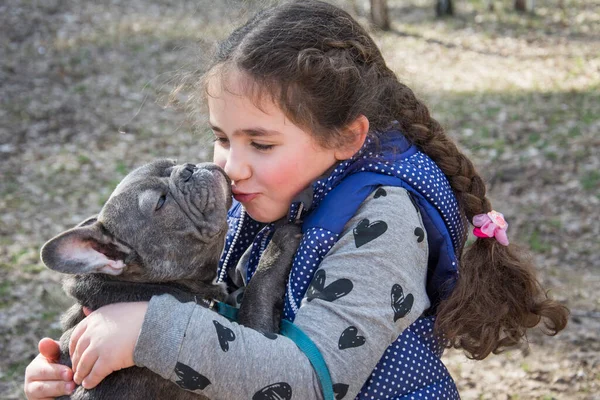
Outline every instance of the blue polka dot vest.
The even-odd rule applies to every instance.
[[[347,221],[335,215],[352,215],[371,192],[381,185],[401,186],[408,190],[419,209],[427,232],[430,256],[427,290],[432,306],[431,315],[423,316],[406,329],[386,351],[356,399],[459,399],[455,384],[440,359],[444,346],[433,333],[435,304],[451,290],[458,275],[458,261],[456,254],[464,239],[465,232],[457,201],[444,174],[432,160],[413,146],[396,129],[379,134],[377,143],[368,139],[362,149],[352,158],[337,165],[329,175],[318,180],[311,186],[312,199],[292,203],[288,215],[289,220],[302,220],[303,238],[296,254],[288,282],[283,316],[292,322],[320,263],[338,239]],[[227,271],[234,268],[245,250],[252,246],[247,267],[247,277],[251,278],[274,229],[273,224],[259,224],[244,213],[240,204],[236,202],[228,213],[229,230],[220,264],[219,280],[231,284]],[[360,193],[353,197],[349,193]]]

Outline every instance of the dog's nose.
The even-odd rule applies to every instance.
[[[221,167],[214,163],[210,162],[204,162],[196,165],[196,169],[205,169],[210,171],[214,173],[216,171],[224,176],[229,184],[231,184],[231,180],[229,177]]]
[[[181,177],[185,183],[186,182],[189,181],[189,180],[192,176],[196,168],[196,166],[192,164],[186,164],[182,170],[181,173]]]

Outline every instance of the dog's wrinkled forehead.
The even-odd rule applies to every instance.
[[[173,169],[177,164],[175,160],[160,159],[162,160],[157,160],[140,167],[129,173],[116,187],[111,196],[113,197],[118,195],[132,186],[138,186],[144,182],[149,178],[153,177],[158,178],[167,178],[170,176]]]
[[[125,241],[141,229],[148,230],[152,229],[156,232],[175,231],[185,235],[189,229],[202,238],[210,237],[220,232],[225,219],[226,213],[231,204],[231,195],[228,178],[222,169],[211,163],[177,165],[174,160],[155,160],[131,172],[120,182],[103,207],[98,217],[107,229],[120,239]]]

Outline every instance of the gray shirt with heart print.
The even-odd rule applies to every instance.
[[[430,306],[426,291],[428,250],[425,230],[420,216],[405,188],[385,186],[386,195],[375,200],[373,192],[346,225],[340,238],[323,260],[303,301],[294,322],[318,347],[330,371],[337,399],[354,399],[390,344]],[[212,311],[194,303],[180,303],[168,294],[151,299],[134,352],[135,365],[146,367],[166,378],[215,400],[250,399],[323,399],[317,376],[307,358],[289,338],[278,335],[274,339],[230,321]],[[357,239],[355,235],[363,229],[365,218],[373,224],[382,221],[388,226],[384,232]],[[339,296],[347,282],[351,282],[352,291]]]

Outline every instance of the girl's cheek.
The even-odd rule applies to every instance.
[[[217,164],[220,167],[224,169],[227,162],[227,155],[228,157],[227,150],[226,150],[216,145],[214,146],[213,155],[213,163]]]

